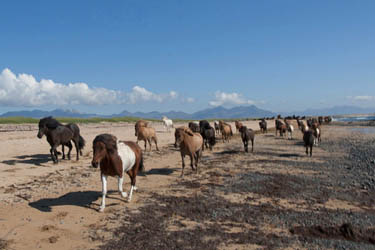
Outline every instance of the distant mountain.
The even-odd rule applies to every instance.
[[[225,108],[221,106],[214,108],[206,109],[192,114],[192,118],[195,119],[201,119],[224,118],[257,118],[264,117],[275,116],[275,113],[265,110],[257,108],[254,104],[250,106],[243,106],[235,107],[228,109]]]
[[[330,108],[312,109],[307,109],[303,111],[290,112],[286,112],[280,113],[284,116],[293,115],[308,116],[329,115],[340,115],[361,114],[368,114],[375,113],[375,109],[373,108],[363,108],[355,106],[335,106]]]
[[[126,116],[153,119],[161,119],[162,115],[172,119],[187,119],[198,120],[202,119],[241,118],[250,118],[271,117],[279,114],[273,112],[261,109],[253,105],[250,106],[242,106],[230,108],[228,109],[221,106],[213,108],[206,109],[190,114],[180,111],[159,112],[155,111],[151,112],[129,112],[125,110],[120,113],[109,115],[102,115],[86,113],[81,113],[75,110],[69,110],[57,109],[50,111],[37,110],[27,111],[18,111],[3,113],[0,117],[12,117],[16,116],[36,118],[40,118],[48,116],[61,117],[87,118],[98,117],[108,118],[111,117],[122,117]],[[289,112],[281,112],[281,116],[295,115],[306,116],[329,115],[360,114],[366,114],[375,113],[375,109],[367,108],[362,108],[354,106],[335,106],[335,107],[320,109],[308,109],[303,111]]]
[[[24,111],[8,112],[0,115],[0,117],[10,117],[19,116],[26,117],[39,118],[48,116],[61,117],[78,117],[82,118],[101,117],[121,117],[125,116],[145,118],[154,119],[161,119],[162,115],[172,119],[193,119],[200,120],[198,119],[225,118],[251,118],[272,116],[276,115],[273,112],[257,108],[254,104],[250,106],[244,106],[236,107],[228,109],[221,106],[207,109],[190,114],[180,111],[159,112],[155,111],[151,112],[136,112],[132,113],[125,110],[120,113],[116,114],[108,115],[104,115],[81,113],[77,111],[73,110],[66,110],[58,109],[50,111],[35,110],[29,111]]]

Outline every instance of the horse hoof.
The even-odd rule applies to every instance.
[[[134,191],[138,190],[138,189],[135,185],[133,189]]]
[[[128,198],[127,201],[129,204],[131,202],[131,198]]]
[[[122,192],[121,195],[123,198],[129,197],[128,196],[127,192]]]
[[[100,207],[98,211],[102,213],[102,211],[103,213],[105,208],[104,207]]]

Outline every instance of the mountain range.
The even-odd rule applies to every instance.
[[[120,113],[109,115],[103,115],[84,113],[74,110],[69,110],[57,109],[50,111],[37,110],[27,111],[17,111],[7,112],[1,115],[0,117],[13,117],[17,116],[22,117],[40,118],[48,116],[61,117],[87,118],[98,117],[108,118],[115,117],[125,117],[123,116],[155,119],[159,119],[163,116],[173,119],[190,119],[192,120],[222,118],[255,118],[276,116],[278,113],[258,108],[254,105],[248,106],[241,106],[230,108],[225,108],[221,106],[218,107],[205,109],[191,114],[180,111],[159,112],[155,111],[151,112],[129,112],[125,110]],[[362,108],[354,106],[336,106],[331,108],[319,109],[308,109],[304,111],[288,112],[281,112],[281,116],[296,115],[304,115],[308,116],[325,115],[361,114],[375,113],[375,109],[367,108]]]

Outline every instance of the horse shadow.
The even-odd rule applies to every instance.
[[[265,137],[276,137],[272,134],[264,134]],[[263,134],[262,133],[262,135],[263,135]]]
[[[45,163],[49,162],[51,160],[50,155],[51,154],[36,154],[32,155],[22,155],[14,157],[17,159],[13,160],[5,160],[1,162],[1,163],[9,165],[24,164],[28,164],[40,166]]]
[[[240,154],[241,152],[240,153],[238,149],[234,150],[226,150],[219,152],[215,152],[212,154],[221,155],[231,155]]]
[[[176,169],[166,168],[154,168],[152,169],[150,169],[147,173],[146,171],[145,175],[169,175],[176,171]]]
[[[279,157],[287,157],[285,158],[294,157],[299,157],[302,155],[298,154],[288,153],[282,153],[284,154],[279,154]]]
[[[50,212],[52,211],[52,207],[57,206],[71,205],[76,206],[84,207],[93,209],[90,206],[91,203],[98,199],[101,195],[101,193],[96,191],[80,191],[78,192],[71,192],[61,196],[57,198],[49,198],[41,199],[37,201],[33,202],[30,202],[28,205],[42,212]]]

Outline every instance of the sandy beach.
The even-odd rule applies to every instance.
[[[167,249],[261,249],[265,248],[300,249],[345,247],[351,249],[364,249],[373,247],[375,218],[373,190],[375,186],[374,173],[374,134],[365,134],[347,127],[332,125],[322,127],[322,145],[313,148],[313,158],[305,156],[301,131],[295,131],[293,141],[276,135],[274,131],[256,135],[254,153],[245,153],[237,131],[227,144],[218,139],[213,151],[204,150],[199,174],[193,173],[187,163],[184,179],[179,178],[181,171],[181,160],[179,151],[173,147],[174,131],[166,132],[160,122],[150,125],[156,129],[159,143],[160,151],[155,151],[154,144],[151,152],[145,152],[145,173],[137,177],[138,190],[134,193],[132,202],[128,203],[116,191],[117,179],[109,178],[109,192],[105,213],[97,212],[101,199],[100,171],[90,166],[92,155],[92,142],[96,135],[103,133],[111,133],[123,140],[135,140],[133,123],[78,124],[87,143],[79,162],[75,161],[75,150],[71,151],[73,160],[63,160],[54,165],[49,154],[49,146],[45,138],[37,139],[37,126],[32,124],[1,126],[0,133],[0,221],[0,249]],[[244,121],[248,127],[258,130],[258,121]],[[123,184],[126,191],[130,188],[128,175]],[[270,128],[274,126],[274,121],[267,121]],[[339,233],[348,229],[352,234]],[[321,230],[319,234],[314,231],[318,226]],[[175,124],[176,127],[187,124]]]

